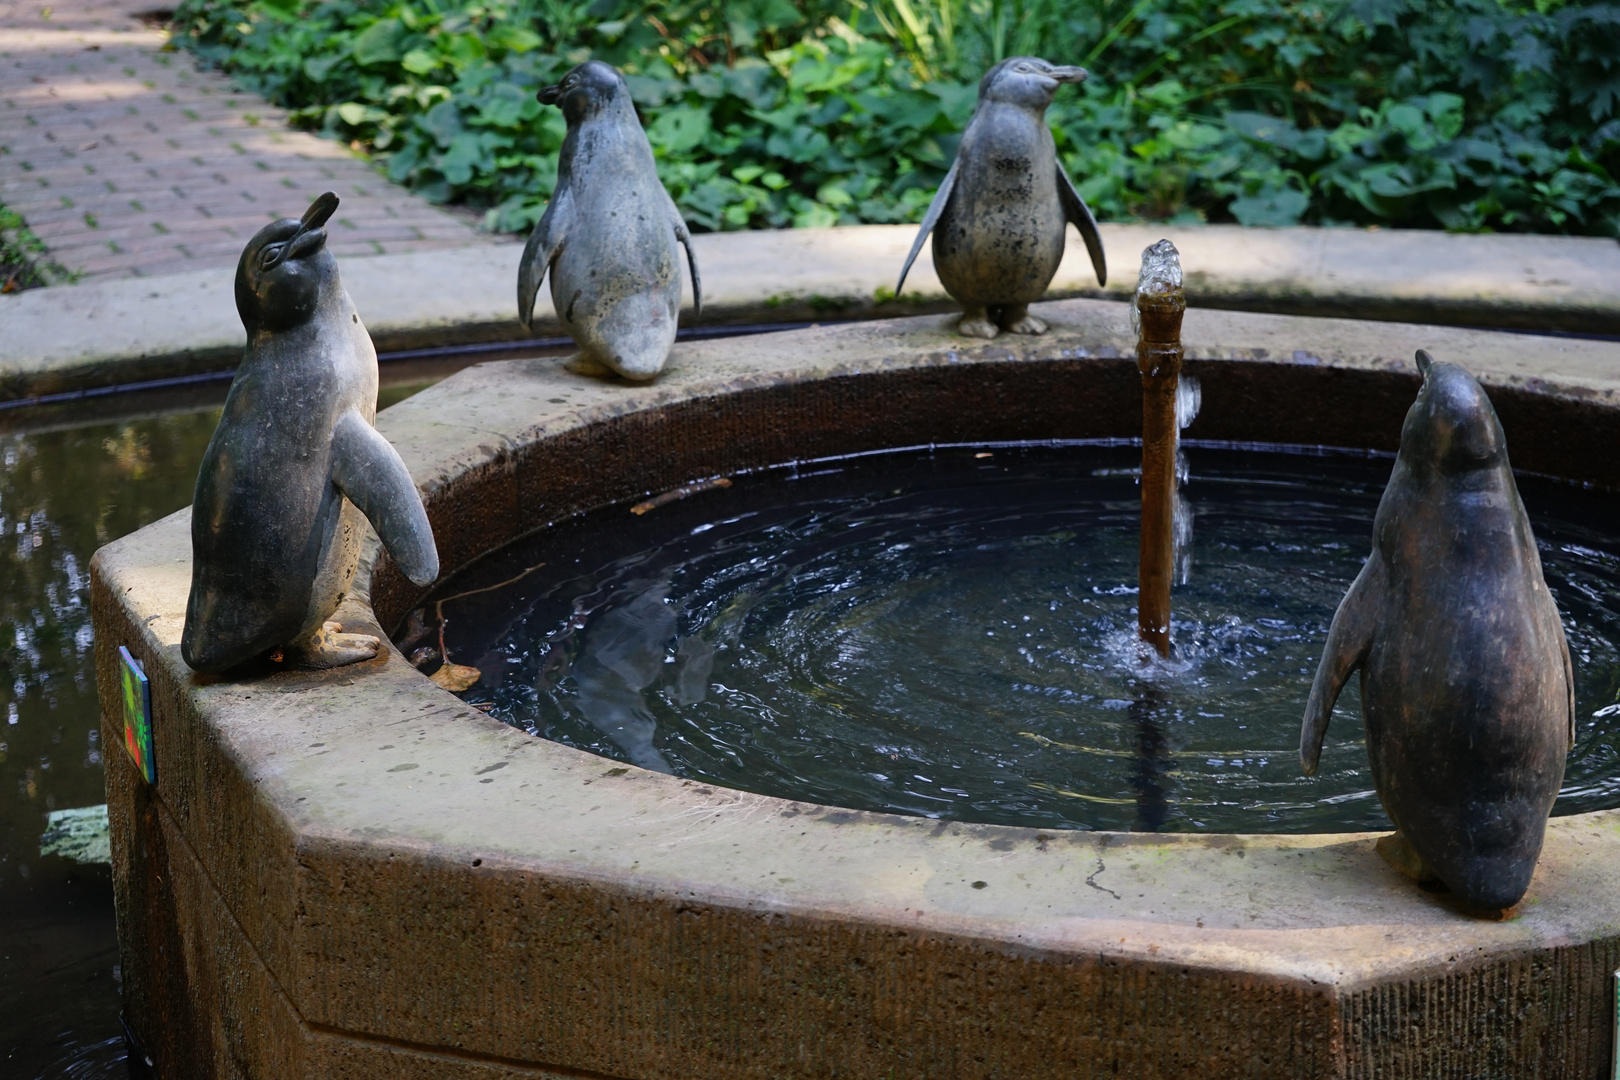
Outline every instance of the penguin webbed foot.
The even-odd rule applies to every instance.
[[[1009,305],[1001,315],[1000,324],[1002,329],[1011,333],[1029,335],[1041,335],[1048,331],[1049,325],[1043,320],[1028,313],[1027,305]]]
[[[1376,843],[1376,850],[1386,863],[1426,892],[1442,897],[1445,906],[1474,918],[1498,922],[1510,920],[1519,913],[1522,892],[1516,897],[1497,895],[1487,897],[1471,896],[1453,890],[1432,870],[1403,834],[1398,832],[1381,837]],[[1504,903],[1511,898],[1513,903]]]
[[[609,366],[582,353],[576,353],[565,360],[562,366],[566,370],[572,373],[584,376],[603,379],[609,379],[617,377],[619,373]]]
[[[1381,837],[1375,844],[1376,851],[1391,868],[1429,891],[1449,891],[1434,872],[1430,869],[1416,850],[1402,833],[1397,832]]]
[[[372,659],[378,656],[382,648],[380,639],[370,634],[344,633],[341,624],[327,620],[320,629],[304,640],[286,648],[287,659],[296,667],[306,669],[328,669]]]
[[[989,340],[994,339],[1000,333],[1000,329],[992,319],[987,309],[983,307],[967,307],[957,325],[957,332],[963,335]]]

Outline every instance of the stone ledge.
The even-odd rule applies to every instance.
[[[297,1029],[278,1044],[329,1037],[396,1049],[402,1061],[354,1057],[352,1077],[391,1076],[437,1054],[502,1075],[537,1069],[610,1077],[1047,1076],[1363,1076],[1589,1075],[1609,1061],[1610,974],[1620,961],[1620,811],[1556,818],[1522,915],[1506,923],[1478,923],[1399,878],[1374,855],[1372,835],[1240,836],[1047,832],[845,811],[701,785],[611,762],[504,727],[435,687],[391,648],[384,660],[330,672],[233,681],[193,677],[177,656],[189,577],[187,511],[102,548],[92,566],[99,688],[108,715],[116,715],[115,645],[128,644],[152,677],[159,784],[144,789],[120,754],[109,761],[115,873],[131,1019],[149,1050],[188,1058],[197,1023],[230,1034],[252,1026],[257,1003],[284,999]],[[888,445],[973,438],[1129,436],[1137,381],[1122,304],[1075,300],[1041,306],[1050,336],[967,344],[938,316],[677,346],[671,370],[655,385],[630,387],[573,377],[552,360],[472,367],[378,418],[422,487],[447,569],[570,513],[747,464]],[[1275,439],[1300,430],[1343,445],[1387,445],[1415,385],[1409,351],[1422,343],[1482,374],[1515,441],[1537,416],[1590,421],[1557,444],[1547,466],[1593,456],[1594,480],[1614,484],[1620,464],[1576,441],[1610,446],[1620,429],[1619,346],[1418,327],[1197,311],[1188,314],[1189,369],[1205,381],[1205,408],[1190,437]],[[344,622],[394,621],[415,603],[372,542]],[[169,895],[164,858],[181,845],[196,857],[189,912]],[[211,1065],[222,1074],[268,1049],[238,1038]],[[255,1064],[318,1077],[284,1050]],[[176,999],[202,1003],[202,1016],[165,1012]],[[209,1076],[207,1061],[165,1076]]]
[[[1129,297],[1141,248],[1167,235],[1181,248],[1191,302],[1199,307],[1620,335],[1620,245],[1613,240],[1522,235],[1464,236],[1428,232],[1132,225],[1103,225],[1111,273],[1109,289],[1098,290],[1083,249],[1073,238],[1050,295]],[[0,401],[228,369],[239,357],[245,338],[233,304],[231,273],[212,271],[26,291],[0,300]],[[949,309],[925,245],[900,300],[888,299],[916,230],[910,226],[861,226],[834,229],[705,234],[694,239],[707,290],[704,323],[713,325],[826,321],[912,314]],[[515,316],[516,244],[342,260],[344,281],[381,352],[522,338]],[[559,335],[547,287],[537,301],[535,337]]]

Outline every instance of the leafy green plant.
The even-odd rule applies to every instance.
[[[68,273],[50,258],[45,244],[27,228],[22,218],[4,205],[0,203],[0,294],[14,293],[25,289],[74,280],[77,275]]]
[[[1079,92],[1064,90],[1049,113],[1061,156],[1099,216],[1277,225],[1297,222],[1620,234],[1620,5],[1498,0],[1216,0],[738,0],[722,4],[602,0],[185,0],[176,16],[177,39],[292,111],[294,120],[375,154],[391,177],[436,200],[485,206],[490,228],[522,231],[536,220],[552,190],[564,123],[533,94],[574,64],[595,56],[624,70],[667,186],[695,228],[718,229],[918,220],[949,162],[984,68],[1006,56],[1032,53],[1088,66],[1093,76]]]

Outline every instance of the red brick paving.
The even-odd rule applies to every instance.
[[[142,24],[133,14],[158,5],[152,0],[85,0],[60,6],[0,0],[0,202],[22,216],[56,261],[87,279],[152,275],[209,268],[233,268],[247,239],[269,220],[300,215],[318,193],[332,189],[343,200],[329,230],[336,255],[400,253],[498,241],[462,220],[397,187],[341,144],[287,128],[283,112],[198,64],[185,52],[164,52],[165,33]]]

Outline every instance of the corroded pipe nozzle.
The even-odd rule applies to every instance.
[[[1138,336],[1138,362],[1141,373],[1147,377],[1175,377],[1179,372],[1181,357],[1180,333],[1186,302],[1178,251],[1169,240],[1161,240],[1144,250],[1138,286],[1133,301],[1132,326]]]
[[[1162,240],[1144,250],[1138,287],[1133,304],[1133,325],[1138,334],[1137,357],[1143,388],[1143,428],[1141,482],[1142,505],[1138,603],[1139,636],[1162,656],[1169,654],[1170,592],[1174,569],[1174,536],[1175,462],[1178,433],[1176,402],[1182,355],[1180,328],[1186,305],[1178,252],[1168,240]]]

